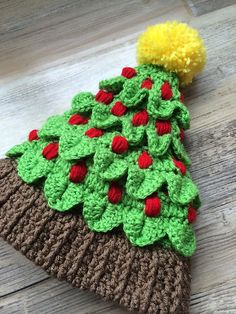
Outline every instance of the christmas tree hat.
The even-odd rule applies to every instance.
[[[197,31],[182,23],[168,22],[150,27],[139,38],[137,46],[138,67],[124,67],[119,75],[113,78],[101,81],[96,96],[89,92],[81,92],[73,98],[71,108],[63,114],[50,117],[39,130],[32,130],[24,143],[14,146],[7,154],[9,158],[1,161],[0,172],[0,234],[30,259],[58,278],[67,280],[75,286],[94,291],[107,299],[115,300],[129,309],[145,313],[188,313],[190,276],[189,259],[196,247],[196,238],[192,227],[200,203],[197,188],[188,170],[190,161],[183,144],[185,130],[189,128],[190,118],[180,87],[190,83],[195,75],[203,69],[205,62],[205,49]]]

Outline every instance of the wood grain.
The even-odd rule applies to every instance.
[[[186,1],[190,8],[193,13],[194,16],[197,16],[205,14],[222,8],[235,4],[235,0],[192,0],[186,0]]]
[[[0,125],[0,157],[15,143],[23,141],[29,130],[39,127],[46,118],[52,114],[61,113],[68,108],[72,95],[82,90],[96,91],[100,80],[117,75],[122,67],[126,65],[135,66],[135,44],[137,37],[146,25],[173,18],[185,21],[198,28],[206,43],[208,59],[206,69],[191,86],[185,89],[186,101],[192,116],[191,128],[186,134],[185,142],[192,161],[192,174],[199,187],[203,203],[198,221],[195,226],[198,240],[198,249],[192,260],[192,292],[191,313],[195,314],[236,313],[236,245],[236,169],[236,105],[236,53],[235,49],[236,27],[236,6],[231,6],[206,14],[208,0],[201,16],[194,17],[184,1],[118,1],[69,1],[60,0],[54,1],[34,1],[26,0],[23,5],[21,1],[1,1],[0,6],[0,105],[1,112]],[[0,314],[21,313],[57,313],[80,314],[91,313],[126,313],[116,305],[102,301],[92,294],[79,291],[66,284],[51,278],[39,268],[33,265],[17,252],[1,240],[0,245]]]
[[[1,29],[0,63],[1,67],[1,72],[5,75],[21,73],[27,71],[32,71],[33,68],[42,69],[49,62],[61,63],[60,58],[72,59],[72,63],[76,61],[76,54],[79,59],[83,51],[86,58],[90,52],[90,49],[96,51],[101,49],[101,45],[105,44],[107,49],[107,42],[113,47],[113,42],[125,36],[141,30],[150,23],[155,23],[156,18],[160,17],[164,20],[167,15],[176,18],[180,15],[184,17],[186,10],[183,5],[181,0],[172,0],[162,1],[148,0],[142,1],[132,0],[128,1],[102,0],[97,1],[91,0],[72,0],[68,1],[62,0],[51,1],[45,0],[41,1],[27,0],[27,5],[22,6],[22,1],[11,1],[3,0],[0,5]]]

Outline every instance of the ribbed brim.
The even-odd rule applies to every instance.
[[[15,162],[4,158],[0,163],[0,235],[29,259],[60,280],[65,280],[78,288],[92,291],[108,300],[114,300],[129,310],[138,311],[142,313],[178,313],[185,314],[189,313],[190,285],[190,274],[189,259],[180,256],[172,251],[155,246],[140,248],[132,246],[120,231],[108,233],[96,233],[89,231],[79,211],[75,210],[71,213],[62,214],[49,209],[40,189],[26,184],[18,177]]]

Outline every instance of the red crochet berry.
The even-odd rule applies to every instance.
[[[125,153],[128,149],[128,145],[129,147],[127,139],[119,135],[118,135],[114,137],[112,141],[112,151],[115,153],[120,154]]]
[[[184,102],[184,96],[182,92],[180,92],[180,100],[183,104]]]
[[[145,88],[149,90],[152,88],[153,82],[150,78],[148,78],[142,82],[141,87],[141,88]]]
[[[135,76],[136,76],[137,73],[135,69],[131,67],[124,67],[122,70],[122,71],[121,75],[129,79]]]
[[[197,213],[196,209],[191,206],[189,206],[188,211],[188,221],[189,223],[193,223],[196,219],[197,217]]]
[[[162,84],[161,89],[161,96],[163,100],[170,100],[172,98],[173,94],[170,86],[168,82],[166,82]]]
[[[171,133],[171,122],[168,120],[157,120],[156,123],[156,130],[157,134],[161,136],[162,135]]]
[[[183,141],[184,139],[184,132],[182,128],[180,128],[180,141]]]
[[[75,114],[71,116],[68,122],[70,122],[68,123],[72,125],[76,125],[87,124],[88,122],[88,118],[86,117],[84,117],[78,114]]]
[[[44,148],[42,152],[43,157],[47,159],[48,160],[50,160],[56,158],[58,155],[59,144],[57,143],[50,143],[45,147]]]
[[[134,115],[132,120],[132,124],[137,127],[138,126],[145,125],[147,124],[149,119],[147,111],[145,109],[142,111],[138,112],[135,114]]]
[[[111,103],[113,99],[113,93],[105,91],[106,90],[99,90],[97,94],[96,95],[96,101],[103,103],[107,105]]]
[[[39,140],[38,134],[38,130],[36,129],[35,129],[31,131],[30,132],[28,136],[29,141],[38,140]]]
[[[123,103],[119,101],[117,101],[111,109],[111,113],[116,116],[120,116],[119,117],[124,115],[126,113],[127,109],[127,107],[123,105]]]
[[[159,215],[160,213],[161,207],[161,203],[160,199],[156,196],[155,195],[151,195],[145,199],[145,214],[150,217],[155,217]]]
[[[108,192],[108,199],[111,203],[116,204],[120,202],[122,198],[122,193],[123,193],[122,189],[116,182],[112,182],[110,185]]]
[[[91,138],[98,137],[102,136],[104,134],[103,130],[95,128],[92,128],[88,129],[85,133],[85,135]]]
[[[151,164],[152,166],[152,163],[153,161],[151,156],[145,151],[143,151],[140,155],[138,159],[138,164],[141,169],[145,169],[149,167]]]
[[[87,173],[87,167],[85,162],[80,162],[80,163],[72,165],[70,172],[70,176],[69,177],[70,181],[74,183],[78,183],[83,181]]]
[[[186,167],[183,162],[179,161],[180,160],[173,159],[173,161],[176,167],[179,168],[179,169],[183,176],[186,172]]]

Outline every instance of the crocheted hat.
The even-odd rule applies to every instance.
[[[73,98],[71,108],[62,115],[50,117],[40,130],[30,131],[27,141],[10,149],[7,154],[8,158],[0,161],[0,235],[29,258],[48,272],[82,289],[93,291],[107,299],[116,301],[129,309],[145,313],[188,313],[190,294],[190,275],[189,258],[197,247],[192,224],[196,218],[200,203],[197,188],[191,178],[188,168],[190,161],[183,145],[184,131],[189,128],[190,119],[188,110],[184,104],[184,98],[179,88],[190,83],[195,75],[205,66],[205,49],[197,31],[182,23],[168,22],[150,27],[139,38],[137,49],[138,67],[124,67],[120,75],[100,82],[96,96],[88,92],[81,92]]]

